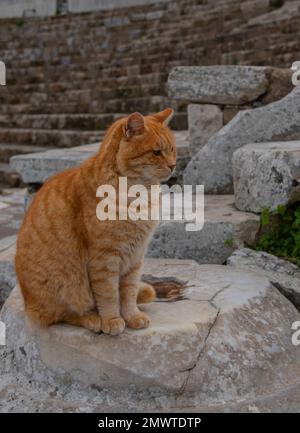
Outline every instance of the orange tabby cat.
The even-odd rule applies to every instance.
[[[119,176],[127,177],[128,186],[135,184],[143,184],[149,188],[150,184],[157,184],[167,179],[173,171],[176,161],[176,152],[174,138],[167,125],[173,113],[170,108],[154,115],[143,117],[139,112],[117,121],[110,127],[97,154],[78,167],[61,172],[46,182],[36,195],[24,219],[18,238],[15,264],[28,315],[40,324],[46,326],[60,322],[81,326],[94,331],[117,335],[123,331],[126,325],[131,328],[139,329],[149,326],[149,317],[138,309],[137,303],[150,302],[155,298],[154,288],[140,280],[143,262],[143,256],[152,232],[156,225],[156,221],[130,220],[100,221],[96,215],[96,207],[99,200],[96,196],[96,189],[103,184],[113,185],[118,192]]]

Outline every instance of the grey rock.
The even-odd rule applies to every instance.
[[[255,212],[260,212],[265,208],[272,210],[276,210],[279,205],[288,205],[300,199],[300,141],[294,141],[292,142],[276,142],[253,144],[249,144],[237,150],[233,156],[233,171],[235,198],[236,207],[241,210]]]
[[[183,175],[184,183],[189,184],[204,184],[206,193],[219,194],[233,192],[233,177],[232,158],[234,151],[246,144],[258,142],[287,140],[295,140],[300,138],[300,86],[297,86],[294,90],[281,100],[271,103],[266,106],[250,110],[240,111],[235,117],[207,142],[193,158],[186,168]]]
[[[249,213],[237,211],[234,206],[234,197],[230,195],[210,196],[206,194],[205,199],[204,227],[199,231],[186,231],[186,221],[162,221],[156,229],[148,247],[147,254],[148,257],[163,258],[193,259],[200,263],[223,264],[235,248],[246,245],[253,245],[260,226],[259,216]]]
[[[33,381],[57,390],[58,397],[62,394],[69,397],[72,389],[74,399],[85,386],[85,398],[80,406],[80,410],[93,399],[95,388],[103,396],[106,389],[106,402],[118,393],[130,408],[138,400],[135,410],[145,407],[145,401],[159,401],[166,409],[191,407],[202,410],[229,405],[236,406],[241,402],[259,403],[272,397],[275,401],[278,394],[285,395],[296,389],[300,375],[299,347],[291,344],[291,323],[300,320],[300,314],[290,302],[264,277],[255,273],[224,266],[208,265],[198,265],[190,261],[166,260],[152,260],[146,262],[145,273],[163,281],[167,278],[175,278],[183,283],[181,300],[170,302],[163,300],[142,307],[150,316],[152,320],[149,329],[136,331],[127,330],[119,336],[96,335],[84,329],[63,325],[56,325],[43,330],[31,323],[25,315],[23,301],[18,288],[14,289],[2,310],[0,319],[7,325],[7,341],[6,352],[12,354],[15,368]],[[278,400],[273,409],[280,408]],[[118,395],[115,400],[120,404]]]
[[[268,85],[268,76],[270,68],[266,67],[227,65],[216,65],[212,66],[186,66],[175,67],[171,72],[168,79],[169,96],[174,98],[187,100],[192,102],[212,104],[243,104],[255,100],[267,91]]]
[[[228,258],[227,263],[228,265],[259,273],[268,278],[271,283],[293,303],[298,310],[300,310],[300,268],[293,264],[287,261],[262,251],[255,251],[244,247],[243,249],[237,250]]]
[[[16,284],[16,277],[14,265],[14,261],[16,245],[16,237],[17,236],[13,235],[0,240],[0,309],[12,290]]]
[[[46,179],[47,179],[58,172],[78,165],[98,150],[99,144],[93,144],[91,145],[85,145],[76,147],[69,149],[57,149],[29,154],[13,156],[10,160],[10,166],[14,168],[21,176],[24,183],[44,183]]]
[[[209,104],[189,104],[188,107],[188,114],[189,136],[189,144],[192,155],[196,154],[200,149],[212,136],[222,128],[223,124],[223,115],[222,111],[218,106]]]

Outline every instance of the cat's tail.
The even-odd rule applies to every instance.
[[[155,300],[156,298],[156,293],[154,289],[151,285],[146,283],[142,283],[138,294],[137,302],[138,304],[149,303]]]

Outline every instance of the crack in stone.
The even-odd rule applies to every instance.
[[[224,287],[220,289],[209,299],[207,301],[211,303],[215,306],[213,302],[214,300],[221,292],[230,287],[231,284],[229,284]]]
[[[202,347],[198,355],[194,364],[190,367],[179,372],[186,372],[188,373],[177,393],[176,398],[177,399],[181,397],[185,391],[187,385],[191,375],[191,373],[198,363],[200,358],[204,352],[206,348],[207,342],[208,339],[214,326],[215,326],[219,316],[220,312],[220,308],[218,308],[217,311],[216,315],[213,322],[212,323],[209,328]],[[211,305],[215,308],[217,307],[213,304]],[[217,294],[217,293],[212,297],[214,298]],[[225,290],[225,287],[222,289],[221,290]]]

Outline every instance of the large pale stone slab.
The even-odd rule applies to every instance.
[[[255,214],[238,211],[234,205],[234,196],[230,195],[221,195],[217,196],[209,195],[204,196],[204,225],[202,229],[198,231],[186,231],[186,225],[188,222],[184,220],[180,221],[161,221],[154,234],[148,247],[147,256],[158,258],[170,258],[191,259],[195,260],[199,263],[223,264],[235,248],[246,245],[253,245],[259,230],[260,224],[259,217]]]
[[[245,270],[257,272],[267,277],[271,283],[279,289],[296,307],[300,312],[300,268],[292,263],[262,251],[255,251],[244,247],[243,249],[237,250],[228,258],[227,263],[228,265],[245,269]]]
[[[233,160],[233,170],[235,198],[235,203],[238,209],[246,211],[260,212],[265,208],[276,210],[279,205],[287,205],[300,199],[300,141],[293,141],[291,142],[277,142],[253,144],[249,144],[239,149],[234,153]]]
[[[85,145],[72,148],[60,149],[55,149],[44,152],[40,152],[29,154],[13,156],[10,160],[10,166],[21,175],[23,182],[28,183],[44,183],[46,179],[50,177],[58,172],[78,165],[97,151],[99,144],[95,143],[96,144]]]
[[[71,148],[55,149],[44,152],[40,152],[22,155],[13,156],[10,160],[10,167],[21,175],[23,182],[28,183],[44,183],[46,179],[61,171],[78,165],[98,151],[100,144],[95,142],[94,144],[84,145]],[[177,166],[182,170],[186,165],[190,157],[187,138],[186,137],[187,134],[183,131],[176,131],[174,134],[176,139],[178,155],[177,160]]]
[[[192,102],[212,104],[243,104],[255,100],[267,91],[269,68],[266,67],[228,65],[214,65],[212,66],[183,66],[175,67],[171,72],[168,79],[169,96],[174,98],[187,100]]]
[[[1,0],[0,5],[0,18],[11,18],[31,16],[55,16],[57,11],[57,0]]]
[[[189,136],[189,145],[192,155],[196,154],[200,149],[209,139],[213,135],[221,129],[223,125],[223,115],[222,111],[218,106],[209,104],[189,104],[188,107],[188,114]]]
[[[186,168],[183,175],[184,183],[189,184],[204,184],[206,193],[212,194],[225,193],[231,193],[233,190],[233,175],[232,158],[234,151],[247,144],[258,142],[281,141],[295,140],[300,138],[300,86],[297,86],[294,90],[281,100],[271,103],[266,106],[250,110],[241,111],[226,125],[208,141],[192,159]]]
[[[299,382],[300,372],[300,347],[291,343],[291,324],[300,319],[299,313],[289,301],[261,275],[229,267],[212,265],[199,265],[191,261],[165,260],[153,260],[145,262],[145,278],[167,283],[173,280],[181,284],[180,297],[167,303],[168,298],[159,298],[158,302],[141,307],[150,315],[152,321],[148,330],[127,330],[120,336],[97,335],[83,329],[59,324],[46,329],[41,329],[29,322],[24,312],[23,301],[18,288],[14,290],[4,307],[0,316],[7,326],[7,353],[13,353],[16,367],[33,380],[44,383],[51,387],[69,388],[75,383],[80,383],[88,387],[87,392],[96,388],[128,393],[127,398],[139,390],[143,392],[143,398],[155,394],[165,396],[167,406],[173,396],[173,407],[188,407],[207,408],[228,403],[232,404],[251,399],[255,402],[288,390]]]

